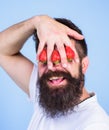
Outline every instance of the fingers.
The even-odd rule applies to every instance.
[[[59,52],[61,59],[61,64],[65,69],[67,66],[67,59],[65,49],[64,44],[61,45],[61,43],[57,45],[57,48]]]
[[[54,39],[48,40],[50,41],[42,42],[40,43],[38,49],[38,58],[39,56],[39,55],[45,46],[46,44],[47,46],[47,65],[49,69],[52,69],[53,65],[52,61],[51,60],[51,56],[54,49],[55,44],[59,52],[61,59],[61,65],[65,68],[67,68],[69,64],[68,60],[67,59],[65,48],[65,46],[69,46],[74,52],[75,54],[75,58],[74,56],[73,62],[79,62],[79,60],[77,52],[75,48],[75,45],[74,40],[70,40],[67,36],[64,36],[64,41],[61,39],[55,39],[56,43],[54,43]]]
[[[80,34],[74,30],[73,30],[69,28],[67,28],[67,33],[68,35],[73,37],[74,38],[78,40],[83,40],[84,38],[84,36]]]
[[[51,56],[54,49],[54,44],[50,43],[48,43],[47,46],[47,63],[48,69],[52,69],[53,65],[52,61],[51,60]]]
[[[37,59],[38,60],[39,60],[39,56],[41,52],[45,46],[46,45],[45,41],[41,41],[38,46]]]
[[[75,47],[75,41],[74,40],[70,40],[67,36],[65,43],[65,46],[68,46],[73,50],[75,55],[73,61],[78,62],[79,62],[79,59],[78,54]],[[68,65],[68,60],[67,62],[67,67]]]

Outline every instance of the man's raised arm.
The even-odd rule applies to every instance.
[[[28,90],[29,81],[33,66],[33,63],[28,59],[21,54],[20,51],[27,39],[33,34],[35,30],[37,30],[37,34],[40,42],[39,46],[38,53],[39,54],[45,45],[46,44],[47,44],[48,50],[48,65],[51,66],[52,64],[50,60],[50,57],[55,44],[56,44],[58,48],[62,48],[59,50],[61,50],[60,55],[62,56],[63,54],[63,60],[61,60],[65,63],[67,63],[64,47],[64,44],[67,44],[72,46],[72,44],[70,44],[70,39],[69,41],[68,35],[72,36],[77,39],[83,39],[83,36],[63,25],[57,22],[50,17],[48,16],[36,16],[29,19],[14,25],[5,30],[1,32],[0,33],[0,65],[10,76],[16,83],[22,89],[28,94],[29,94],[29,88]]]

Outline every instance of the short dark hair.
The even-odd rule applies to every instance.
[[[75,44],[76,49],[78,53],[80,60],[81,60],[86,56],[88,55],[88,51],[87,46],[85,39],[81,40],[77,40],[70,36],[69,35],[70,39],[74,39],[74,41],[78,44]],[[54,18],[55,20],[61,23],[74,30],[80,34],[82,34],[82,31],[71,21],[65,18]],[[39,44],[39,40],[37,36],[37,33],[35,33],[34,37],[35,43],[35,47],[37,53],[38,46]]]

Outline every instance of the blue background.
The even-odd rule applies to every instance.
[[[104,109],[109,114],[109,78],[109,68],[108,70],[109,62],[109,57],[108,59],[109,53],[109,32],[109,1],[107,0],[71,0],[53,0],[39,0],[41,1],[35,0],[12,0],[6,1],[8,0],[2,0],[4,1],[0,1],[0,31],[1,31],[10,26],[21,21],[29,18],[35,15],[44,14],[46,14],[52,17],[63,17],[67,18],[71,20],[79,26],[82,30],[86,39],[87,45],[88,43],[89,53],[90,63],[89,68],[86,75],[86,86],[89,91],[93,91],[97,94],[99,102]],[[21,91],[18,87],[3,70],[4,69],[0,68],[0,130],[26,130],[27,127],[31,118],[33,111],[33,107],[31,103],[29,102],[28,97],[25,93]],[[28,57],[29,57],[34,63],[36,58],[34,48],[34,43],[31,37],[27,42],[22,50],[22,53]]]

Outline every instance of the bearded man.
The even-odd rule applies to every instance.
[[[16,24],[0,33],[0,66],[4,68],[4,69],[18,85],[23,90],[27,93],[34,104],[35,110],[33,116],[29,125],[28,130],[89,130],[109,130],[109,120],[108,116],[98,103],[95,93],[90,93],[86,90],[85,85],[85,74],[88,67],[89,61],[87,53],[88,53],[85,39],[83,39],[81,30],[74,24],[70,20],[58,18],[53,19],[48,16],[37,16],[29,19],[20,23]],[[19,52],[23,46],[25,42],[33,33],[36,41],[36,52],[38,50],[38,56],[43,48],[47,48],[47,62],[41,62],[39,58],[38,64],[34,64]],[[53,50],[59,50],[61,60],[57,64],[50,61]],[[69,46],[74,53],[74,58],[67,62],[67,57],[65,51],[66,46]]]
[[[70,37],[72,44],[76,48],[75,52],[78,59],[76,62],[73,58],[72,61],[68,62],[68,67],[66,68],[63,67],[60,62],[56,63],[57,64],[54,63],[52,68],[48,68],[47,63],[44,63],[39,60],[38,64],[38,70],[37,70],[35,66],[34,67],[32,76],[30,82],[30,91],[33,86],[36,93],[35,93],[34,98],[32,93],[32,99],[33,97],[36,108],[35,106],[35,113],[31,122],[29,129],[33,129],[32,128],[33,123],[36,124],[36,128],[40,130],[42,129],[49,130],[61,130],[59,129],[66,130],[98,130],[109,129],[109,125],[106,123],[109,121],[108,117],[104,112],[97,102],[96,96],[94,93],[90,93],[86,90],[85,85],[85,74],[89,64],[88,53],[87,45],[85,39],[79,40],[77,40],[72,37]],[[76,31],[80,34],[82,35],[82,33],[80,29],[73,23],[69,20],[67,19],[55,18],[55,20],[63,24]],[[36,47],[36,53],[37,51],[39,41],[37,35],[35,35]],[[36,78],[35,80],[34,78],[37,72],[38,71],[38,74]],[[57,50],[57,47],[55,45],[54,50]],[[36,85],[36,80],[38,76],[38,80]],[[32,80],[34,79],[35,81]]]

